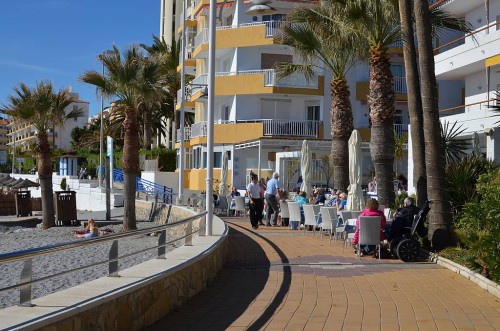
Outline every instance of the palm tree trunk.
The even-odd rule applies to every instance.
[[[408,104],[411,129],[411,135],[413,160],[409,160],[409,162],[413,161],[413,184],[416,189],[416,194],[418,205],[427,199],[427,189],[425,159],[425,147],[423,127],[423,116],[422,103],[421,99],[416,49],[415,47],[412,14],[412,0],[399,0],[399,5],[402,35],[404,44],[403,50],[406,76]]]
[[[149,107],[145,107],[144,112],[144,117],[143,121],[144,125],[144,140],[143,138],[144,144],[144,148],[147,150],[151,150],[152,140],[152,109]]]
[[[452,216],[451,207],[448,194],[448,185],[445,175],[445,159],[444,146],[437,142],[441,142],[440,131],[440,125],[438,107],[438,96],[432,42],[431,26],[429,18],[428,0],[414,0],[414,9],[419,47],[418,46],[422,91],[422,98],[425,139],[426,162],[427,176],[427,190],[428,196],[433,202],[432,208],[429,214],[430,218],[429,223],[429,238],[432,244],[437,250],[454,244],[455,240],[452,230]]]
[[[393,204],[395,200],[394,179],[393,171],[395,148],[393,123],[395,110],[394,106],[395,98],[393,88],[393,77],[390,68],[390,60],[387,54],[387,50],[379,47],[372,47],[370,50],[370,90],[369,94],[370,116],[372,123],[371,131],[370,150],[377,180],[377,190],[378,200],[380,204],[387,205]]]
[[[331,110],[332,157],[334,170],[334,188],[346,191],[349,184],[348,141],[353,130],[353,123],[352,106],[350,100],[350,93],[346,78],[342,77],[332,79],[331,86],[332,105]]]
[[[38,174],[40,183],[42,206],[42,226],[44,230],[54,226],[55,224],[53,197],[52,174],[52,163],[50,146],[47,133],[38,132],[38,145],[35,149],[39,157],[38,166]]]
[[[138,115],[136,109],[128,109],[126,117],[123,124],[125,133],[124,139],[123,158],[124,190],[124,216],[123,225],[125,231],[136,229],[135,196],[136,190],[136,179],[139,173],[139,130]]]

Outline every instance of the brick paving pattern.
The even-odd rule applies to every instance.
[[[257,230],[252,229],[248,220],[229,218],[225,219],[230,228],[228,260],[212,285],[180,308],[147,330],[382,330],[500,330],[500,300],[463,277],[435,264],[426,262],[404,263],[395,259],[378,260],[369,255],[358,259],[351,248],[343,249],[343,241],[329,243],[328,237],[313,237],[312,233],[278,227],[261,227]]]

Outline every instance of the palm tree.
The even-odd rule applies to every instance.
[[[30,88],[22,82],[18,87],[14,87],[14,93],[8,98],[10,103],[2,105],[1,112],[10,116],[18,123],[24,123],[33,125],[37,132],[36,136],[37,140],[35,150],[38,155],[38,173],[40,182],[43,214],[42,226],[45,230],[55,225],[53,200],[52,171],[51,149],[49,141],[48,131],[56,126],[61,127],[66,120],[79,117],[82,115],[81,109],[72,110],[66,113],[65,109],[78,100],[71,94],[69,89],[63,89],[57,92],[55,91],[51,82],[38,82],[36,88]]]
[[[319,5],[307,8],[297,8],[286,16],[290,24],[283,28],[283,33],[280,42],[285,45],[291,46],[299,57],[302,64],[284,64],[280,66],[280,76],[286,76],[296,72],[304,73],[308,77],[314,77],[316,66],[331,73],[330,91],[332,99],[331,110],[331,126],[334,187],[345,191],[349,185],[348,160],[348,141],[353,129],[353,118],[349,87],[347,83],[346,75],[348,71],[360,56],[353,44],[349,35],[343,38],[333,32],[336,28],[334,21],[335,6],[322,1]]]
[[[101,55],[100,60],[106,68],[107,75],[103,75],[93,70],[87,71],[78,78],[84,82],[95,86],[106,97],[115,99],[111,116],[123,116],[124,141],[123,156],[124,190],[124,219],[123,223],[125,231],[136,229],[135,199],[136,185],[136,178],[139,174],[139,119],[138,114],[141,108],[148,102],[144,94],[144,83],[145,71],[152,69],[145,67],[149,64],[144,60],[143,55],[138,48],[132,47],[121,54],[115,45],[112,53]]]
[[[440,141],[440,125],[438,107],[438,94],[435,73],[434,57],[432,43],[432,31],[428,5],[428,0],[414,0],[414,12],[416,24],[416,31],[419,44],[418,49],[422,91],[422,100],[425,136],[426,163],[427,177],[427,188],[428,196],[433,202],[432,208],[429,215],[430,217],[429,238],[433,246],[439,249],[453,244],[455,240],[452,230],[452,214],[448,191],[448,185],[445,175],[445,166],[446,162],[443,144],[435,143]]]
[[[368,100],[370,109],[371,131],[370,151],[376,174],[378,199],[381,204],[393,204],[395,197],[393,182],[394,146],[393,128],[395,108],[395,97],[393,89],[393,77],[390,67],[390,59],[387,47],[400,39],[399,17],[397,13],[395,0],[328,0],[336,5],[335,15],[332,19],[335,25],[339,27],[337,34],[350,35],[354,38],[356,47],[363,48],[368,51],[369,57],[370,88]]]
[[[171,95],[168,99],[174,102],[164,102],[162,107],[167,107],[167,109],[164,113],[173,116],[175,124],[174,131],[180,128],[181,124],[179,120],[179,112],[175,110],[175,105],[177,102],[177,92],[181,87],[181,78],[180,74],[177,70],[177,66],[179,65],[181,43],[173,38],[171,45],[167,44],[164,39],[153,36],[153,43],[150,47],[144,44],[139,45],[150,54],[150,56],[158,63],[159,69],[160,80],[164,87],[164,89]]]
[[[425,159],[425,150],[423,125],[422,102],[420,96],[420,90],[417,58],[415,45],[412,12],[412,0],[399,0],[399,5],[401,28],[401,32],[403,43],[403,51],[405,67],[409,116],[410,119],[412,144],[411,144],[413,159],[413,182],[416,189],[416,197],[419,204],[427,199],[427,189]]]

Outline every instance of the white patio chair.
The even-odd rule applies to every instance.
[[[329,240],[331,244],[331,242],[333,234],[333,229],[335,226],[337,222],[337,215],[336,208],[334,207],[321,207],[320,210],[321,215],[322,219],[322,223],[320,225],[321,231],[320,236],[322,239],[324,230],[329,230],[330,232],[330,238]]]
[[[235,216],[237,216],[237,212],[243,213],[243,216],[247,216],[246,215],[245,198],[242,196],[236,196],[232,198],[234,199],[235,203],[234,207],[230,208],[231,209],[235,211]]]
[[[316,207],[316,206],[311,204],[304,204],[303,207],[305,221],[304,226],[304,234],[306,231],[307,226],[312,226],[313,230],[313,236],[315,236],[315,229],[317,225],[317,218],[316,220],[317,213],[315,213],[315,209],[317,209],[319,213],[319,205],[318,208],[313,208]]]
[[[220,195],[219,198],[219,204],[217,208],[222,212],[220,213],[226,213],[226,216],[229,216],[229,206],[230,202],[228,202],[227,197],[223,195]]]
[[[380,216],[361,216],[359,224],[359,239],[357,245],[357,253],[359,258],[361,257],[360,250],[360,245],[376,245],[379,251],[380,253],[380,248],[381,218]],[[381,254],[379,253],[379,260]]]
[[[349,218],[358,218],[359,216],[362,212],[363,211],[351,211],[351,217]]]
[[[280,200],[280,208],[281,224],[283,227],[283,219],[290,219],[290,215],[287,202],[281,202]]]
[[[298,202],[288,202],[287,205],[289,213],[289,226],[292,230],[293,229],[292,222],[297,222],[297,228],[295,229],[298,229],[300,224],[301,218],[301,214],[300,207]]]

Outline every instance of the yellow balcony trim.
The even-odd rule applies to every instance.
[[[185,101],[185,107],[189,107],[194,108],[195,106],[195,102],[191,100],[192,101]],[[181,104],[182,103],[178,102],[175,109],[178,111],[181,109]]]
[[[500,64],[500,54],[495,56],[487,58],[485,61],[485,67],[489,67]]]
[[[184,62],[186,67],[196,67],[196,60],[190,59],[186,59],[188,60],[184,60],[186,61]],[[180,63],[177,67],[177,72],[180,72],[182,70],[182,66]]]
[[[208,43],[203,43],[205,44],[202,44],[193,51],[193,53],[192,57],[195,58],[202,52],[204,52],[208,51],[209,48]]]
[[[186,27],[196,27],[197,25],[197,21],[195,20],[186,20]],[[183,30],[183,25],[181,24],[178,29],[177,32],[179,34],[181,34]]]

